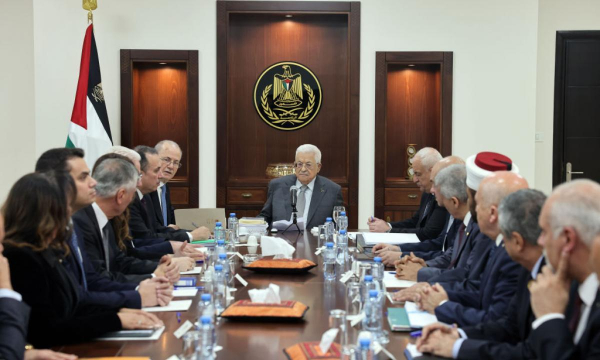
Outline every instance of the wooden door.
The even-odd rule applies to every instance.
[[[277,163],[293,163],[297,146],[308,143],[316,145],[322,151],[322,169],[320,174],[341,185],[349,217],[350,228],[357,228],[358,202],[358,175],[360,2],[250,1],[217,1],[217,206],[226,208],[226,212],[257,216],[266,200],[269,178],[266,174],[267,165]],[[282,131],[268,125],[258,116],[254,101],[255,85],[264,69],[283,61],[291,61],[299,63],[311,70],[319,80],[322,90],[322,103],[317,117],[307,125],[295,131]]]
[[[428,147],[436,148],[445,156],[451,155],[452,123],[452,68],[453,56],[452,52],[376,52],[376,102],[375,125],[376,146],[375,153],[375,215],[389,222],[402,220],[408,218],[418,209],[422,193],[407,175],[408,163],[407,148],[408,144],[415,144],[417,149]]]
[[[199,198],[198,185],[198,123],[199,119],[198,98],[198,50],[121,50],[121,145],[131,148],[140,145],[154,146],[158,142],[166,139],[175,141],[182,148],[182,166],[170,182],[171,200],[175,208],[191,208],[198,207]]]
[[[558,31],[557,35],[556,50],[555,102],[553,148],[553,185],[555,186],[569,179],[588,178],[600,183],[600,167],[597,163],[595,156],[600,153],[600,31]]]

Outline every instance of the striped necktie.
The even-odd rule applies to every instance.
[[[166,184],[164,184],[161,188],[161,207],[163,220],[163,224],[165,227],[168,226],[167,211],[166,191]]]

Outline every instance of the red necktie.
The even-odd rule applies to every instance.
[[[569,331],[574,335],[577,330],[577,329],[581,316],[582,299],[581,298],[577,292],[576,297],[574,303],[573,311],[570,319],[568,325]]]

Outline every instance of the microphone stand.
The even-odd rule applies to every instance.
[[[293,221],[282,233],[282,234],[289,230],[291,228],[289,227],[295,226],[297,230],[299,233],[303,233],[303,232],[299,227],[297,223],[297,211],[296,204],[294,203],[292,203],[292,209]]]

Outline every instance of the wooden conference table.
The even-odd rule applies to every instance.
[[[284,323],[236,322],[220,319],[217,325],[218,344],[224,348],[216,354],[218,359],[285,359],[283,349],[303,341],[320,341],[322,335],[328,328],[329,310],[345,308],[346,286],[339,281],[326,282],[323,277],[321,256],[316,256],[317,238],[308,232],[300,235],[296,232],[276,235],[287,240],[296,248],[294,258],[305,258],[319,264],[306,275],[258,274],[241,268],[241,260],[237,271],[249,284],[245,287],[235,280],[236,291],[232,293],[236,300],[249,299],[248,290],[256,288],[266,288],[271,283],[279,285],[281,298],[285,300],[297,300],[310,307],[302,322]],[[196,305],[200,296],[200,291],[193,299],[192,305],[188,311],[181,313],[181,324],[177,322],[176,312],[163,312],[155,313],[165,323],[166,329],[157,341],[97,341],[54,348],[56,350],[84,357],[135,356],[147,356],[157,360],[166,359],[175,354],[180,354],[182,350],[182,340],[174,337],[173,332],[187,320],[194,322],[197,318]],[[404,359],[403,351],[409,339],[408,333],[390,332],[390,341],[386,348],[398,359]],[[388,321],[384,318],[384,328],[389,331]],[[246,247],[239,247],[241,254],[247,253]],[[385,306],[392,306],[388,299]],[[382,351],[379,358],[386,358]],[[351,247],[353,242],[349,240]]]

